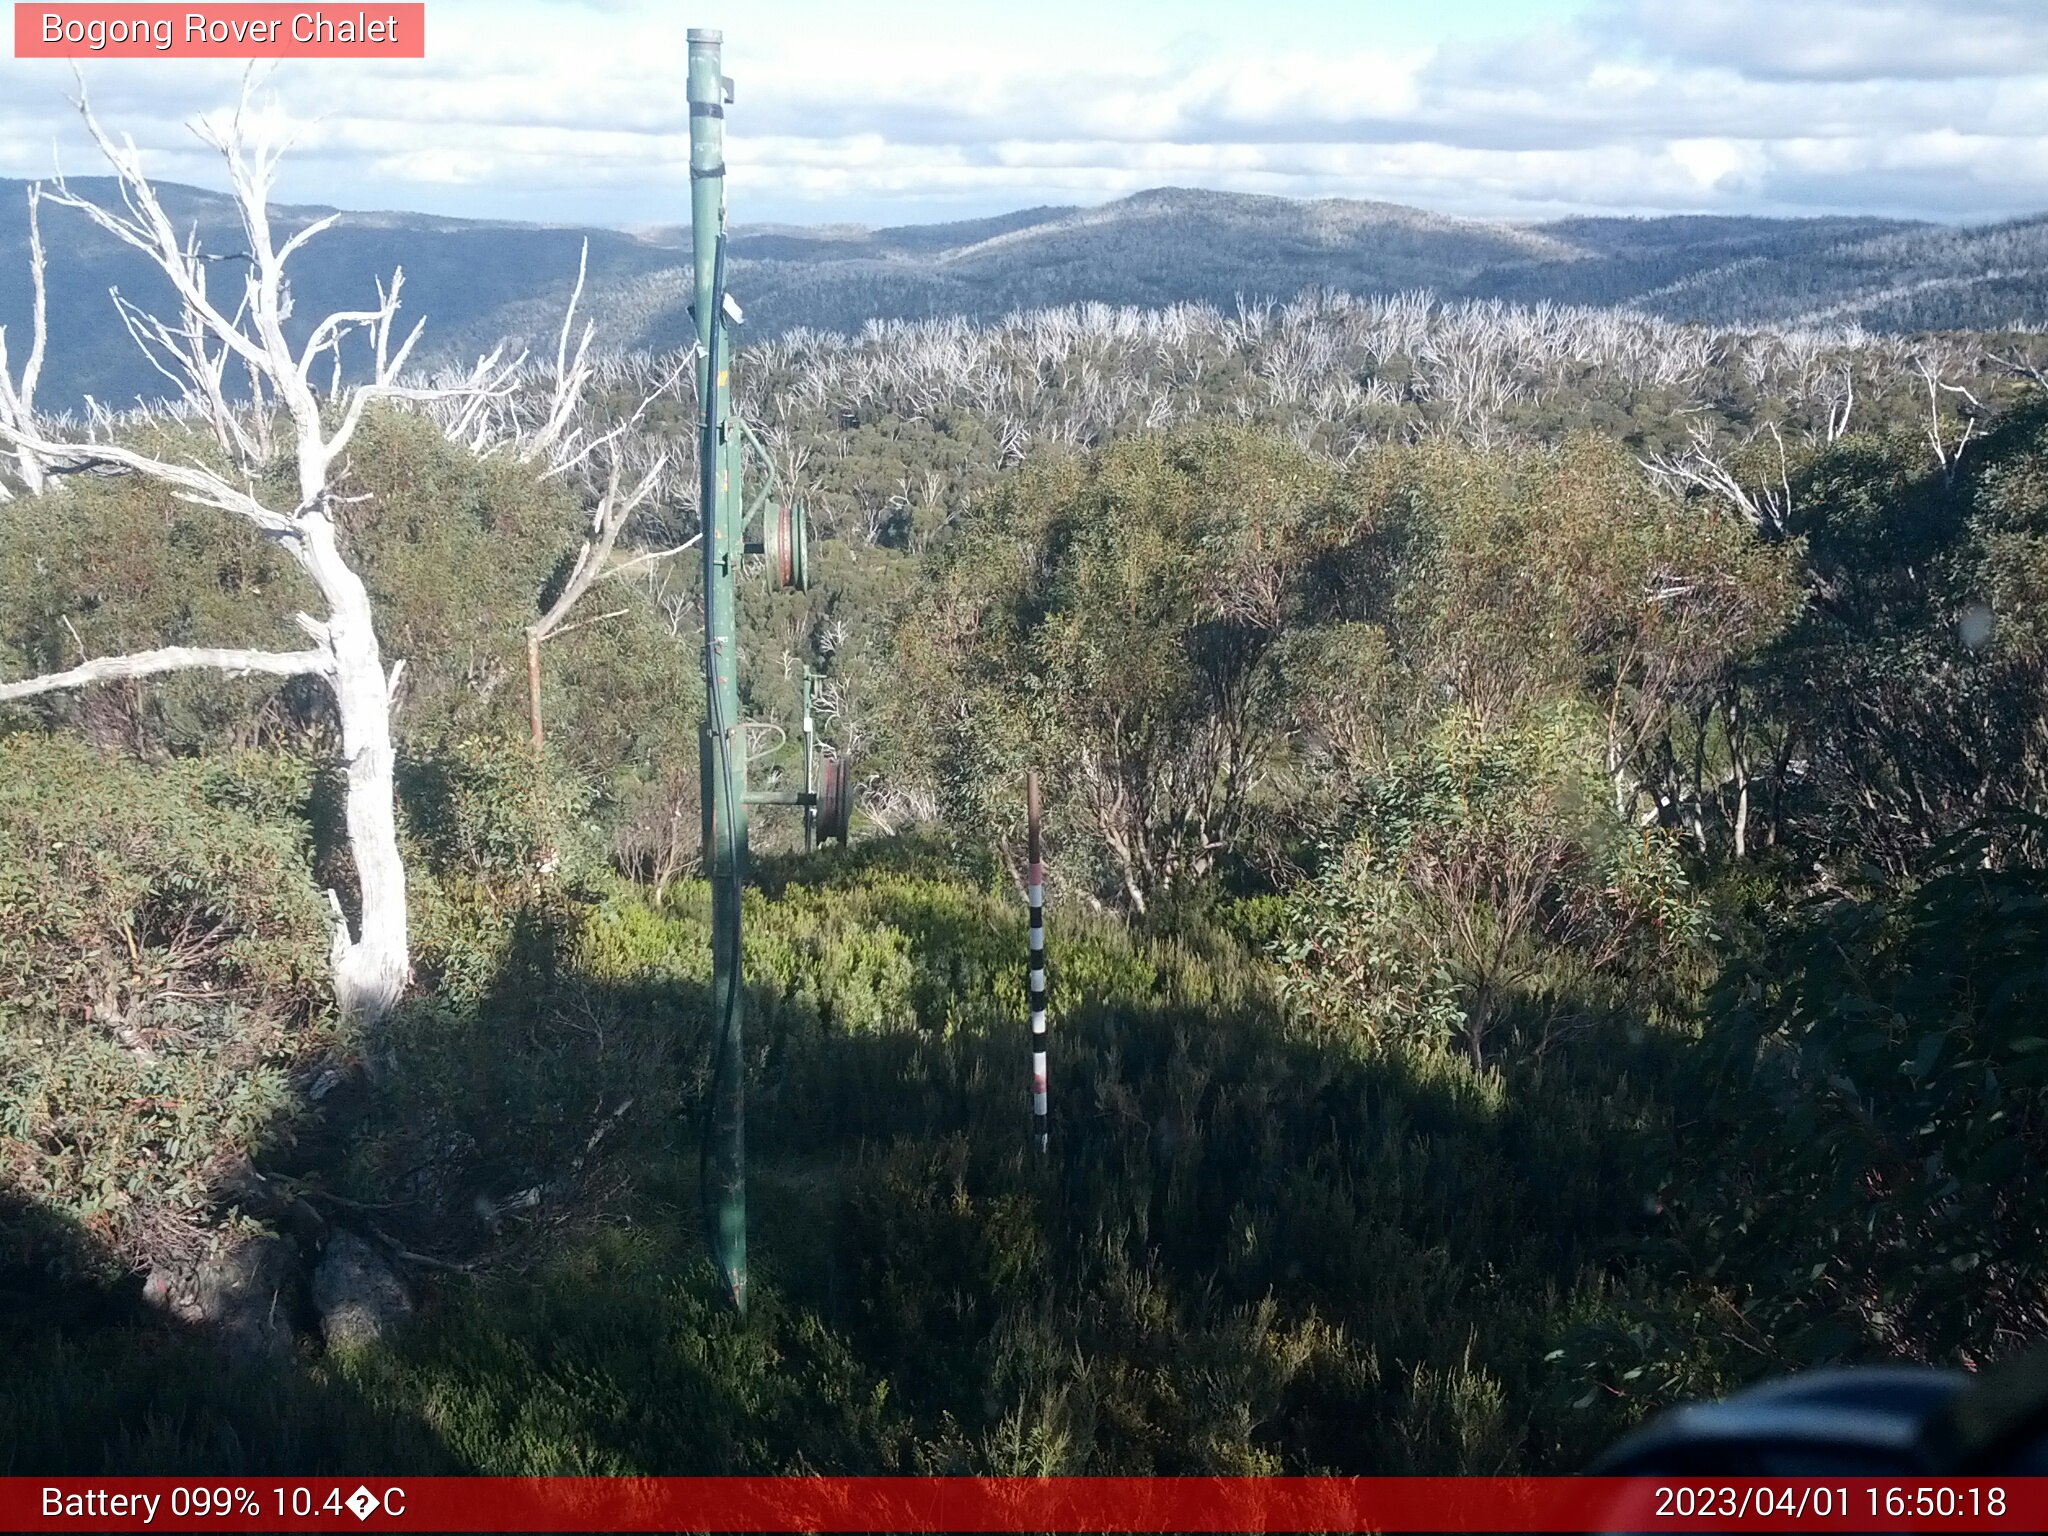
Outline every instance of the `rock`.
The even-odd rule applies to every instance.
[[[302,1252],[318,1252],[324,1249],[330,1230],[329,1224],[313,1205],[302,1199],[294,1199],[284,1212],[284,1216]]]
[[[244,1153],[227,1162],[214,1177],[213,1188],[216,1196],[231,1203],[243,1213],[261,1222],[272,1223],[283,1214],[287,1201],[277,1186],[257,1169]]]
[[[353,1348],[382,1339],[411,1316],[413,1304],[402,1282],[372,1246],[347,1231],[335,1228],[313,1276],[312,1293],[328,1348]]]
[[[284,1359],[292,1353],[296,1272],[291,1247],[280,1237],[264,1234],[242,1239],[211,1254],[193,1267],[152,1268],[143,1288],[144,1300],[181,1322],[214,1333],[232,1356],[247,1361]]]

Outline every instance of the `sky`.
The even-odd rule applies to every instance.
[[[346,207],[631,227],[687,221],[685,28],[720,27],[737,96],[726,117],[733,221],[886,224],[973,217],[1043,204],[1096,204],[1154,185],[1397,201],[1455,214],[1534,220],[1573,214],[1879,214],[1963,222],[2048,211],[2048,0],[1234,0],[949,0],[428,0],[428,58],[417,62],[287,62],[268,78],[276,111],[297,132],[279,196]],[[240,65],[180,59],[88,63],[84,78],[103,120],[134,137],[156,177],[219,186],[221,177],[184,124],[234,99]],[[0,57],[0,176],[97,169],[70,105],[70,66]]]

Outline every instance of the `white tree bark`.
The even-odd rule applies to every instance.
[[[394,747],[390,727],[390,700],[396,676],[384,671],[367,590],[336,549],[332,524],[323,516],[309,527],[307,564],[329,600],[328,641],[346,777],[345,818],[360,891],[360,920],[353,944],[335,943],[334,966],[337,1002],[344,1010],[375,1018],[397,1001],[410,975],[406,877],[397,839]]]
[[[47,345],[47,298],[45,276],[46,263],[39,222],[40,185],[31,184],[27,192],[30,272],[32,288],[31,342],[19,385],[12,379],[4,328],[0,328],[0,424],[27,424],[33,417],[35,393]],[[28,494],[39,495],[48,481],[42,462],[31,450],[15,447],[16,472]],[[4,481],[0,481],[0,500],[10,499]]]
[[[676,386],[695,350],[685,353],[665,377],[653,385],[627,421],[588,442],[573,426],[593,371],[587,359],[594,328],[586,324],[572,355],[570,343],[587,273],[588,244],[586,240],[558,343],[553,385],[543,421],[528,433],[511,424],[521,462],[549,464],[543,479],[572,474],[602,452],[608,467],[603,489],[592,508],[589,529],[565,583],[553,604],[526,628],[530,738],[536,757],[544,750],[545,731],[542,707],[542,647],[552,636],[596,619],[566,623],[571,612],[594,584],[640,570],[697,546],[700,535],[668,548],[644,552],[614,565],[611,558],[620,536],[635,512],[654,499],[667,466],[666,456],[658,453],[632,490],[621,495],[622,441],[656,400]]]
[[[541,648],[553,635],[578,626],[564,621],[594,584],[639,570],[696,546],[701,536],[694,536],[674,547],[646,552],[614,564],[611,559],[619,537],[634,512],[651,498],[665,468],[665,457],[659,456],[632,491],[621,495],[620,468],[615,455],[610,466],[607,485],[591,515],[591,529],[581,546],[569,576],[553,604],[526,629],[531,742],[536,755],[543,750],[545,739],[541,700]]]
[[[1654,480],[1676,491],[1697,490],[1722,501],[1761,531],[1782,535],[1794,509],[1788,463],[1782,437],[1774,423],[1766,426],[1776,445],[1780,477],[1779,487],[1762,486],[1754,495],[1744,487],[1727,466],[1710,429],[1696,421],[1689,432],[1689,446],[1679,454],[1650,453],[1638,460]]]
[[[296,616],[316,644],[310,652],[278,653],[181,647],[93,661],[63,673],[0,685],[0,700],[189,667],[323,677],[336,705],[346,772],[345,821],[360,894],[359,919],[351,934],[337,897],[332,962],[337,1003],[348,1014],[373,1020],[397,1002],[410,972],[405,872],[397,838],[391,705],[398,669],[383,664],[368,591],[340,546],[333,516],[335,469],[373,399],[478,400],[509,392],[512,368],[492,353],[468,379],[448,389],[421,389],[399,381],[421,329],[391,345],[404,274],[396,271],[374,309],[330,315],[294,350],[283,329],[292,303],[284,269],[290,257],[335,220],[329,216],[277,242],[267,205],[279,153],[247,133],[250,99],[246,85],[241,107],[226,127],[197,126],[226,162],[248,245],[244,293],[228,308],[208,293],[208,264],[193,240],[179,237],[143,171],[133,141],[109,139],[81,94],[78,104],[88,130],[118,176],[123,208],[103,208],[59,181],[48,194],[150,259],[170,281],[182,310],[178,324],[165,323],[117,299],[120,315],[131,336],[210,430],[230,468],[154,457],[99,438],[98,417],[83,440],[54,438],[34,417],[26,397],[40,358],[40,327],[26,388],[0,396],[0,445],[49,473],[89,470],[139,474],[170,484],[184,500],[240,516],[283,547],[304,568],[325,601],[325,617]],[[273,424],[280,411],[292,437],[300,500],[288,510],[265,505],[255,490],[275,451]],[[341,349],[352,336],[367,344],[371,373],[367,383],[342,386]],[[223,382],[229,363],[239,364],[252,387],[249,405],[231,405]],[[328,390],[312,384],[315,362],[333,353]]]
[[[329,670],[329,655],[323,650],[284,653],[221,648],[167,647],[152,651],[90,660],[70,670],[12,683],[0,683],[0,702],[13,702],[52,692],[70,690],[112,680],[139,678],[179,670],[209,669],[236,676],[257,673],[279,676],[323,674]]]

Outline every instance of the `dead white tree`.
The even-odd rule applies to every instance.
[[[26,426],[33,418],[34,398],[47,345],[47,298],[45,276],[45,253],[40,234],[39,211],[42,189],[39,184],[30,184],[27,194],[30,275],[32,288],[31,340],[19,383],[14,382],[8,356],[5,328],[0,326],[0,426]],[[28,494],[40,494],[48,481],[42,462],[32,450],[17,445],[14,449],[16,472]],[[11,494],[4,481],[0,479],[0,500],[8,500]]]
[[[1824,373],[1816,383],[1813,392],[1814,398],[1825,410],[1824,441],[1831,445],[1841,440],[1847,433],[1856,404],[1855,389],[1854,360],[1845,357]]]
[[[1760,530],[1782,535],[1793,510],[1793,495],[1789,479],[1789,463],[1781,434],[1774,423],[1765,426],[1777,449],[1779,484],[1746,488],[1722,457],[1712,432],[1704,423],[1694,422],[1689,431],[1687,448],[1674,454],[1650,452],[1638,460],[1654,480],[1677,492],[1698,491],[1724,503]]]
[[[545,459],[550,465],[543,479],[574,472],[597,455],[608,465],[604,489],[593,498],[588,529],[565,583],[550,606],[526,628],[530,736],[536,757],[545,749],[545,731],[542,704],[542,648],[548,640],[582,626],[621,616],[623,609],[570,621],[570,614],[596,584],[641,571],[698,545],[700,534],[669,547],[639,553],[615,563],[612,558],[621,535],[637,510],[654,500],[667,468],[667,455],[658,453],[632,488],[622,494],[622,463],[633,433],[654,401],[674,388],[695,355],[694,349],[684,352],[665,376],[656,381],[627,420],[590,439],[572,424],[578,419],[593,371],[588,356],[594,330],[587,324],[572,354],[570,341],[587,274],[588,244],[586,240],[558,343],[553,389],[540,425],[531,432],[518,434],[519,458],[530,463]]]
[[[1943,475],[1951,475],[1975,434],[1984,411],[1976,395],[1963,384],[1948,382],[1947,374],[1953,369],[1966,375],[1976,360],[1944,340],[1931,340],[1913,350],[1912,369],[1926,388],[1928,412],[1927,438]],[[1964,425],[1952,442],[1943,422],[1942,395],[1959,395],[1966,404],[1958,409]]]
[[[550,639],[589,624],[620,616],[629,610],[619,609],[567,622],[577,604],[598,583],[649,569],[652,565],[695,546],[702,535],[696,535],[675,546],[639,553],[615,562],[612,558],[621,533],[636,511],[651,501],[666,469],[666,458],[658,456],[636,484],[622,494],[620,456],[611,454],[606,487],[592,508],[590,525],[566,581],[551,605],[526,630],[531,741],[537,756],[546,745],[542,707],[542,646]]]
[[[391,702],[403,664],[384,665],[366,586],[341,545],[335,518],[337,470],[372,401],[488,394],[506,387],[495,354],[455,386],[430,391],[400,382],[421,326],[393,344],[403,278],[397,270],[374,307],[332,314],[314,324],[296,349],[286,337],[293,301],[285,270],[290,259],[337,220],[332,214],[279,239],[267,205],[282,147],[256,128],[248,83],[228,124],[197,123],[193,130],[224,159],[246,242],[242,291],[226,304],[209,289],[210,262],[193,233],[179,235],[147,177],[132,138],[117,142],[102,129],[81,88],[77,105],[90,136],[115,173],[121,207],[103,207],[58,179],[46,195],[146,257],[169,281],[181,308],[174,324],[117,299],[122,320],[150,359],[183,393],[178,412],[211,428],[219,453],[177,460],[119,443],[108,419],[91,417],[81,437],[62,436],[24,412],[0,416],[0,443],[57,475],[90,472],[139,475],[172,487],[179,499],[241,518],[286,551],[308,575],[325,611],[293,615],[312,647],[293,652],[177,647],[91,660],[69,671],[0,684],[0,702],[98,683],[194,668],[320,678],[335,703],[346,775],[345,819],[360,901],[354,933],[332,891],[335,923],[330,956],[337,1002],[351,1016],[374,1018],[392,1007],[410,975],[406,875],[397,840]],[[273,422],[288,436],[296,475],[296,503],[272,506],[260,488],[273,452]],[[337,367],[325,389],[312,382],[316,361],[352,337],[367,354],[368,381],[346,386]],[[249,400],[231,403],[223,381],[231,363],[248,379]]]

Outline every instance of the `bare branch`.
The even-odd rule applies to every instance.
[[[602,580],[623,576],[633,571],[644,568],[686,552],[697,547],[701,541],[701,534],[692,536],[681,544],[661,550],[646,552],[615,564],[604,570],[597,579]]]
[[[234,675],[257,673],[284,677],[331,673],[332,659],[328,651],[275,652],[224,648],[168,647],[157,650],[96,659],[69,670],[11,683],[0,683],[0,702],[12,702],[48,693],[77,689],[108,681],[137,678],[182,670],[211,669]]]
[[[566,583],[552,606],[527,629],[534,642],[544,641],[556,630],[593,583],[619,572],[605,568],[619,537],[633,513],[650,500],[666,464],[666,455],[659,457],[628,495],[620,497],[620,466],[615,455],[611,463],[607,488],[592,515],[592,534],[584,541]],[[627,563],[636,566],[642,559]]]
[[[619,608],[561,625],[551,633],[551,638],[562,636],[580,628],[624,616],[630,612],[631,608]]]
[[[1774,424],[1769,429],[1777,447],[1781,485],[1753,493],[1745,488],[1725,463],[1714,442],[1713,435],[1704,423],[1695,422],[1690,430],[1688,448],[1676,454],[1649,453],[1638,461],[1655,480],[1675,490],[1697,490],[1725,503],[1756,527],[1782,534],[1792,510],[1788,463],[1782,438]]]
[[[347,782],[344,805],[358,894],[356,932],[337,916],[331,956],[337,1002],[343,1012],[373,1018],[392,1007],[408,981],[410,957],[404,862],[397,836],[391,715],[400,671],[383,663],[370,592],[348,557],[334,515],[333,470],[373,398],[436,400],[501,383],[496,353],[450,390],[399,383],[420,331],[392,346],[403,273],[379,288],[376,308],[339,312],[311,326],[304,348],[294,351],[285,336],[293,305],[284,263],[333,222],[321,219],[276,243],[267,206],[280,152],[271,141],[250,136],[252,72],[227,126],[195,125],[195,132],[223,155],[247,243],[241,297],[230,313],[207,289],[213,257],[200,252],[196,232],[181,238],[143,172],[133,140],[114,141],[97,122],[80,83],[78,105],[89,132],[115,172],[120,207],[102,207],[59,183],[50,194],[150,260],[169,280],[182,308],[177,321],[162,321],[116,298],[121,321],[152,364],[181,386],[175,418],[205,417],[228,463],[177,462],[111,441],[125,426],[88,396],[83,441],[57,441],[26,412],[0,412],[0,444],[39,458],[51,473],[136,473],[170,486],[180,499],[234,513],[279,541],[309,575],[325,604],[322,616],[296,616],[317,647],[300,653],[177,647],[88,662],[67,672],[0,686],[0,699],[18,699],[104,681],[190,668],[322,677],[333,697]],[[280,416],[291,424],[299,495],[288,511],[266,506],[258,496]],[[343,338],[368,331],[377,370],[367,384],[344,390],[340,365]],[[312,362],[331,352],[335,359],[333,410],[310,382]],[[249,401],[232,405],[223,382],[232,359],[248,373]]]
[[[181,241],[141,169],[140,156],[131,138],[116,144],[99,123],[81,82],[76,105],[90,137],[115,171],[127,214],[119,214],[74,191],[60,176],[49,194],[54,201],[78,210],[110,235],[150,258],[172,283],[182,303],[201,315],[213,333],[260,369],[268,362],[260,346],[218,310],[206,292],[205,269],[186,242]],[[243,189],[244,177],[235,176],[238,195]]]
[[[584,240],[580,253],[578,274],[565,314],[558,342],[553,393],[546,419],[525,445],[519,457],[528,463],[556,449],[558,442],[564,455],[573,444],[577,434],[567,431],[591,374],[586,358],[594,335],[594,323],[586,323],[571,364],[569,346],[577,309],[587,279],[588,239]]]
[[[1930,341],[1914,348],[1912,359],[1913,370],[1926,386],[1928,411],[1927,437],[1937,462],[1945,476],[1952,474],[1974,436],[1982,413],[1981,401],[1966,386],[1949,383],[1945,375],[1952,367],[1966,369],[1975,361],[1945,341]],[[1964,426],[1960,439],[1951,445],[1948,441],[1941,413],[1941,397],[1943,393],[1963,396],[1970,408],[1963,413]]]
[[[267,533],[293,539],[300,530],[294,519],[266,507],[250,493],[233,486],[217,473],[198,464],[179,464],[104,441],[66,442],[47,437],[38,429],[0,421],[0,441],[38,455],[53,473],[100,471],[141,474],[175,487],[185,500],[241,515]]]
[[[32,183],[27,192],[31,274],[33,291],[33,339],[18,393],[18,401],[24,413],[31,409],[47,346],[47,326],[46,255],[40,231],[39,208],[42,192],[40,184]]]

